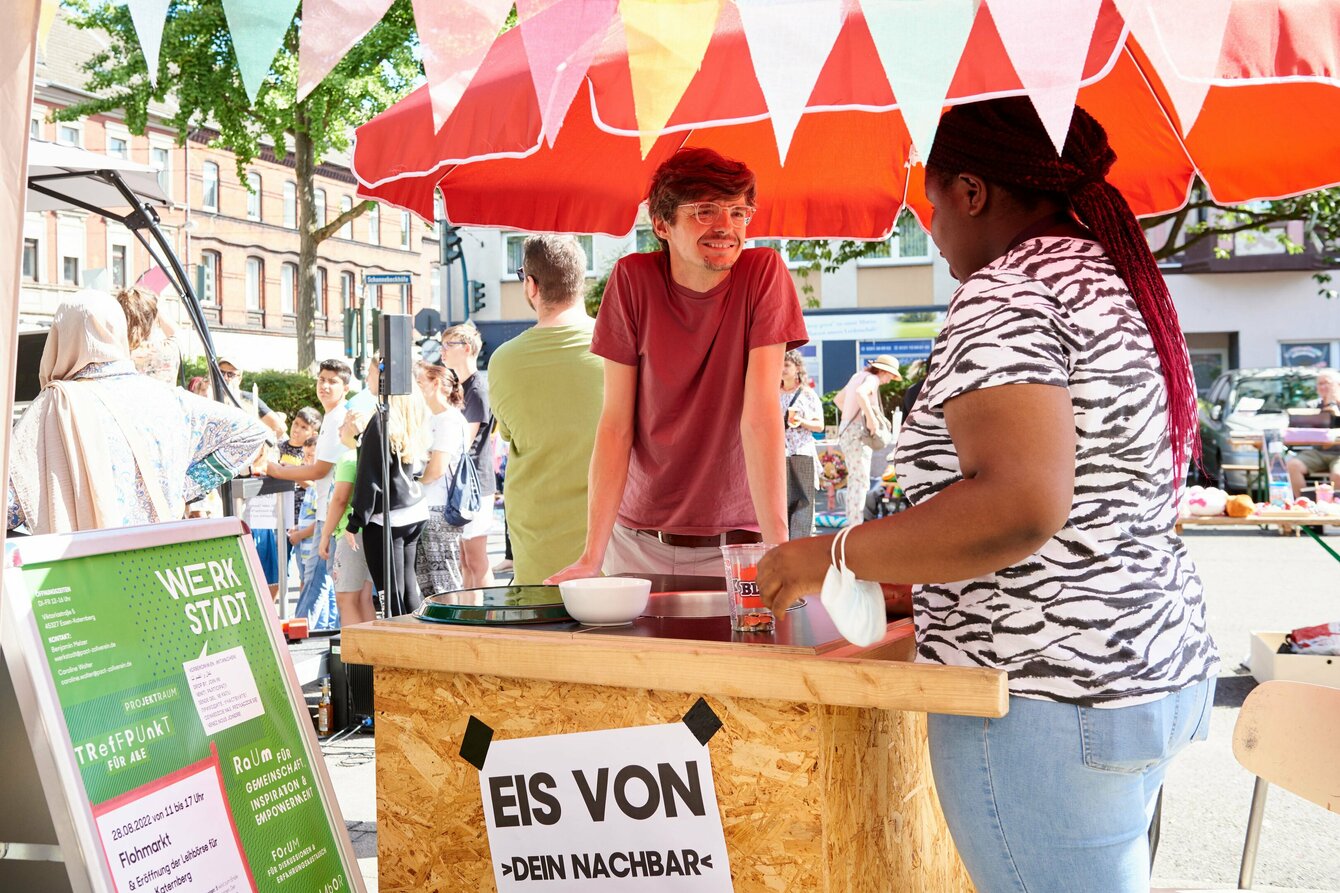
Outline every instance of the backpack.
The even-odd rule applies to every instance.
[[[474,460],[470,454],[468,441],[464,446],[459,463],[448,482],[446,502],[444,508],[444,520],[448,525],[462,527],[477,517],[483,509],[483,500]]]

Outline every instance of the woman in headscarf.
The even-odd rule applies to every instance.
[[[265,442],[268,430],[239,409],[218,404],[138,373],[129,355],[126,318],[116,300],[104,293],[85,290],[57,307],[38,372],[42,390],[13,429],[7,522],[10,529],[23,525],[33,535],[128,526],[183,518],[185,503],[229,480],[252,462]]]
[[[911,509],[855,529],[846,539],[846,564],[858,579],[912,585],[918,661],[1008,671],[1009,713],[997,719],[932,714],[927,724],[934,780],[949,828],[977,889],[1125,893],[1149,890],[1149,821],[1167,765],[1189,742],[1207,735],[1219,658],[1206,626],[1203,586],[1174,525],[1189,458],[1198,445],[1195,394],[1188,353],[1169,293],[1127,200],[1105,179],[1116,157],[1100,124],[1078,107],[1059,156],[1026,96],[956,106],[943,115],[926,166],[926,195],[932,204],[931,235],[959,283],[930,359],[925,383],[899,435],[894,462]],[[830,564],[828,541],[800,540],[771,551],[758,567],[761,596],[776,611],[820,587]]]

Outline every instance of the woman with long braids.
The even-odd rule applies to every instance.
[[[943,116],[926,169],[926,193],[935,208],[930,233],[960,284],[932,353],[927,378],[900,435],[894,462],[912,508],[854,529],[846,541],[846,563],[859,579],[912,585],[919,662],[1004,669],[1009,675],[1009,712],[999,719],[931,715],[929,740],[937,792],[957,846],[979,891],[1122,893],[1149,889],[1147,835],[1154,800],[1171,757],[1207,732],[1218,658],[1205,625],[1202,585],[1175,529],[1178,491],[1197,438],[1193,380],[1175,310],[1140,228],[1123,197],[1104,179],[1115,158],[1099,123],[1077,108],[1060,158],[1026,97],[957,106]],[[777,611],[820,588],[831,558],[826,538],[787,543],[765,556],[758,573],[764,599]]]

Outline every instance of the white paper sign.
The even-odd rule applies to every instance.
[[[733,890],[708,750],[682,721],[669,724],[491,742],[480,778],[489,841],[498,891],[688,891],[710,893]]]
[[[226,729],[263,714],[264,710],[255,677],[248,662],[243,648],[239,646],[216,654],[204,655],[183,665],[193,699],[206,735],[213,736]]]

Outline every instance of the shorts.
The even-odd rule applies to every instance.
[[[1308,474],[1323,474],[1329,472],[1340,472],[1340,453],[1331,450],[1305,449],[1296,453],[1294,457],[1304,464]]]
[[[495,497],[491,494],[483,497],[483,504],[478,515],[461,528],[461,540],[468,540],[490,535],[494,522],[493,506]]]
[[[276,586],[280,581],[278,558],[277,532],[273,529],[254,529],[250,532],[263,569],[267,584]]]
[[[365,582],[372,582],[372,577],[367,564],[366,557],[362,549],[362,533],[354,535],[358,545],[358,550],[351,546],[343,534],[334,538],[333,560],[330,566],[330,571],[336,592],[354,592],[361,591]]]

